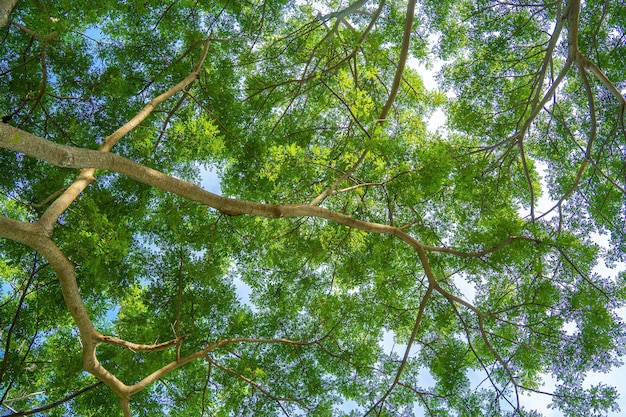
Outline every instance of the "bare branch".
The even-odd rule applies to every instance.
[[[224,345],[240,343],[280,344],[284,344],[300,346],[306,346],[314,344],[316,342],[304,342],[287,339],[272,339],[250,338],[231,338],[229,339],[222,339],[215,342],[205,348],[189,355],[173,361],[159,369],[135,384],[127,387],[129,396],[131,396],[144,389],[149,385],[171,372],[199,358],[203,358],[210,352]]]
[[[272,400],[278,402],[294,402],[306,408],[306,407],[302,400],[300,399],[284,397],[278,397],[272,394],[266,389],[251,379],[235,371],[220,364],[211,358],[207,358],[209,363],[229,374],[234,376],[250,385],[261,392],[266,396]]]
[[[208,52],[209,42],[205,41],[202,57],[190,75],[169,90],[153,99],[138,113],[129,121],[106,138],[104,140],[99,149],[102,152],[107,152],[124,136],[136,127],[144,120],[163,102],[190,85],[198,76]],[[45,213],[41,216],[40,221],[50,236],[54,225],[60,216],[94,179],[95,169],[85,169],[80,172],[76,181],[66,189],[62,195],[49,206]]]
[[[82,394],[102,385],[102,381],[99,381],[86,387],[48,405],[26,411],[18,412],[9,415],[6,417],[12,417],[25,416],[40,413],[51,409],[56,407],[77,397]]]
[[[415,341],[418,331],[420,327],[426,306],[435,288],[431,281],[420,303],[417,315],[411,335],[407,344],[403,358],[397,370],[395,378],[391,385],[385,393],[364,415],[366,416],[373,412],[378,407],[383,405],[387,398],[392,392],[398,384],[403,371],[408,361],[410,352]]]
[[[9,18],[11,13],[17,4],[17,0],[2,0],[0,3],[0,27],[4,26],[9,22]]]
[[[173,346],[179,346],[182,342],[184,338],[183,336],[177,338],[169,341],[158,344],[152,344],[150,345],[133,343],[113,336],[99,335],[97,338],[98,341],[104,343],[125,348],[134,352],[154,352],[163,350]]]

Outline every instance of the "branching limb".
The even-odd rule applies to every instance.
[[[11,414],[7,415],[7,417],[11,417],[26,416],[34,414],[38,414],[56,407],[73,399],[103,384],[99,381],[94,383],[61,399],[54,402],[45,406],[33,409],[26,411],[18,412]]]
[[[385,122],[398,92],[403,76],[404,69],[408,58],[410,42],[416,4],[416,0],[410,0],[407,9],[401,50],[398,64],[390,92],[387,100],[373,126],[373,130],[379,125]],[[310,203],[312,205],[318,205],[344,181],[348,177],[344,175],[327,189],[325,190]],[[346,174],[350,175],[355,172],[365,159],[368,153],[366,148],[357,161]],[[369,132],[363,128],[348,106],[346,106],[357,123],[366,134],[367,137],[372,138],[373,132]],[[332,90],[331,91],[339,98]]]
[[[245,382],[259,391],[272,400],[279,403],[282,402],[294,402],[305,408],[307,408],[305,404],[301,399],[285,397],[279,397],[272,394],[266,389],[256,382],[249,378],[233,370],[222,365],[216,361],[209,357],[206,357],[210,364],[223,371]]]
[[[100,364],[96,356],[96,349],[100,336],[94,327],[82,301],[78,288],[75,275],[75,266],[61,251],[47,235],[41,226],[37,223],[26,223],[0,216],[0,237],[8,238],[35,249],[47,260],[54,270],[59,280],[62,294],[69,311],[79,330],[83,352],[83,368],[91,373],[108,386],[122,398],[128,396],[126,386]]]
[[[187,87],[197,78],[208,53],[209,42],[205,41],[203,53],[199,62],[190,75],[169,90],[150,101],[146,106],[129,121],[106,138],[104,140],[99,149],[102,152],[107,152],[124,136],[136,127],[152,113],[160,104]],[[43,225],[49,236],[51,236],[54,225],[62,213],[69,207],[88,185],[94,181],[94,177],[95,169],[83,169],[79,174],[78,179],[71,185],[66,190],[58,199],[53,202],[40,218],[40,223]]]
[[[121,347],[129,350],[135,352],[154,352],[164,350],[171,347],[175,346],[179,346],[182,342],[184,338],[183,336],[177,338],[169,341],[158,344],[140,344],[129,342],[125,340],[112,336],[98,335],[97,339],[99,342]]]
[[[229,344],[244,343],[277,344],[285,344],[299,346],[309,346],[316,342],[304,342],[281,338],[281,339],[242,338],[230,338],[228,339],[221,339],[211,344],[206,348],[171,362],[135,384],[127,387],[129,395],[129,397],[144,389],[149,385],[154,382],[173,371],[199,358],[203,358],[210,352],[218,348]]]
[[[591,148],[597,136],[597,118],[595,106],[595,101],[589,80],[586,73],[585,66],[585,58],[578,53],[576,61],[580,72],[582,82],[587,96],[590,119],[590,128],[589,137],[583,158],[578,169],[572,184],[561,197],[558,202],[541,216],[542,217],[553,210],[558,207],[577,189],[583,174],[591,158]]]
[[[11,13],[17,4],[17,0],[2,0],[0,3],[0,27],[4,26],[9,22],[9,18]]]
[[[626,98],[604,73],[600,68],[584,56],[581,56],[582,61],[585,69],[590,71],[617,99],[621,106],[626,106]]]

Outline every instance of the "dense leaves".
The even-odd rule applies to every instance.
[[[618,314],[626,301],[626,275],[618,270],[626,260],[626,130],[624,123],[626,76],[626,7],[623,2],[431,1],[189,1],[48,2],[36,1],[0,2],[9,19],[0,29],[0,168],[0,406],[2,415],[217,415],[537,416],[547,412],[528,399],[544,396],[566,416],[604,415],[617,409],[618,390],[603,383],[591,387],[584,379],[589,372],[607,372],[620,364],[625,353],[626,327]],[[418,68],[438,68],[438,86],[425,82]],[[198,188],[217,176],[221,197]],[[446,123],[436,129],[427,127],[438,114],[446,115]]]

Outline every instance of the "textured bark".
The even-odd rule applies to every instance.
[[[17,3],[17,0],[4,0],[0,2],[0,28],[8,24],[10,15],[12,11],[15,7]]]

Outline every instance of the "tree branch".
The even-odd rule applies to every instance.
[[[130,120],[106,138],[104,140],[99,149],[102,152],[107,152],[124,136],[136,127],[152,113],[160,104],[185,88],[197,79],[201,68],[208,53],[209,42],[205,40],[204,49],[200,60],[190,75],[169,90],[153,99],[138,113]],[[95,169],[83,169],[79,174],[77,180],[66,189],[62,195],[51,204],[41,217],[40,222],[51,237],[54,225],[62,213],[69,207],[88,185],[94,181]]]
[[[17,0],[4,0],[0,2],[0,27],[7,25],[11,13],[17,4]]]
[[[399,367],[398,367],[395,378],[391,385],[385,393],[364,415],[366,416],[373,412],[376,407],[383,405],[387,398],[398,384],[403,371],[406,366],[412,346],[415,341],[418,331],[420,327],[426,306],[434,290],[434,285],[430,283],[420,303],[417,315],[413,329],[406,347],[404,355]]]
[[[206,348],[171,362],[151,374],[135,384],[128,387],[129,397],[144,389],[149,385],[171,372],[199,358],[205,357],[208,353],[224,345],[239,343],[254,343],[277,344],[287,344],[299,346],[306,346],[314,344],[316,342],[304,342],[287,339],[268,339],[246,338],[232,338],[228,339],[222,339],[213,343]]]
[[[374,124],[374,130],[376,126],[384,123],[396,97],[402,80],[404,70],[408,56],[412,28],[416,4],[416,0],[410,0],[407,9],[401,50],[398,64],[390,92],[387,100]],[[310,205],[318,205],[330,194],[350,175],[355,172],[365,159],[368,153],[366,148],[357,161],[348,171],[345,175],[340,178],[311,202]],[[370,139],[375,132],[368,132],[363,128],[346,103],[346,106],[357,123]],[[324,83],[331,92],[341,99],[329,86]],[[356,2],[350,7],[360,2]],[[379,8],[378,14],[381,9]]]
[[[134,352],[154,352],[163,350],[173,346],[177,346],[181,344],[184,338],[185,337],[178,337],[172,340],[158,344],[150,344],[152,345],[134,343],[112,336],[98,335],[97,340],[100,342],[108,344],[125,348]]]
[[[45,406],[25,411],[10,414],[6,417],[12,417],[25,416],[43,412],[49,410],[58,406],[73,399],[74,398],[99,386],[103,383],[99,381],[71,394],[59,400]]]
[[[301,399],[283,397],[278,397],[272,394],[266,389],[251,379],[235,371],[220,364],[216,361],[210,358],[206,358],[209,362],[209,363],[229,374],[234,376],[250,385],[261,392],[266,396],[272,400],[278,402],[294,402],[305,408],[307,408]]]
[[[5,337],[2,362],[0,366],[0,381],[2,381],[8,362],[12,337],[14,331],[24,303],[29,288],[33,280],[39,269],[36,267],[37,263],[37,257],[35,257],[33,268],[24,286],[12,321]]]

